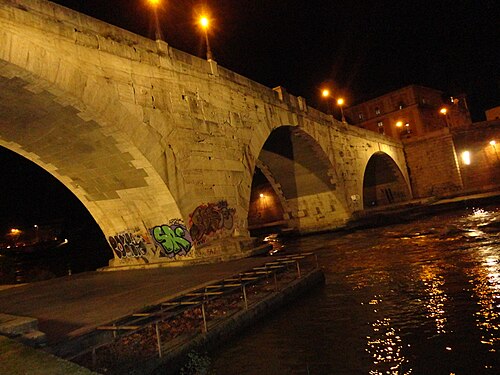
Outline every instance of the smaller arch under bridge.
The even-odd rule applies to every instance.
[[[270,89],[217,65],[174,49],[160,41],[155,42],[43,0],[0,0],[0,144],[32,161],[62,182],[85,206],[102,230],[114,252],[113,267],[205,258],[221,260],[242,256],[252,245],[247,224],[259,224],[259,203],[261,224],[274,221],[302,233],[331,229],[344,225],[355,212],[370,206],[408,200],[411,196],[402,145],[386,137],[335,121],[332,117],[308,107],[304,99],[290,95],[282,88]],[[263,217],[262,200],[265,208],[274,205],[272,216]]]

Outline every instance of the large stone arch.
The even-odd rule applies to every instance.
[[[160,175],[128,137],[127,133],[118,131],[119,127],[106,120],[113,117],[99,116],[99,110],[95,111],[76,97],[20,68],[3,61],[0,66],[0,145],[21,155],[40,166],[64,184],[85,206],[102,230],[116,255],[111,264],[117,266],[142,264],[171,259],[172,255],[197,256],[188,233],[183,224],[183,217],[172,195]],[[132,116],[121,107],[120,118],[134,121]]]
[[[314,231],[331,229],[343,225],[349,217],[343,194],[338,192],[335,181],[332,177],[335,173],[335,169],[328,156],[316,140],[300,127],[283,125],[274,129],[263,144],[257,159],[256,164],[265,174],[279,198],[285,212],[284,219],[289,227],[303,233]]]
[[[399,203],[407,201],[411,199],[411,191],[407,180],[397,164],[391,156],[384,152],[380,151],[373,153],[367,162],[364,169],[362,199],[363,205],[365,209]]]

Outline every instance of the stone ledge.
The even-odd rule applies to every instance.
[[[96,373],[72,363],[42,351],[29,347],[3,336],[0,336],[0,374],[19,375],[33,374],[42,375],[65,375],[69,374],[78,375],[91,375]]]
[[[5,314],[1,313],[0,316],[0,334],[7,335],[11,335],[15,336],[24,334],[30,331],[38,330],[38,320],[35,318]]]
[[[182,260],[177,260],[171,261],[168,260],[161,262],[145,264],[129,264],[121,266],[119,265],[108,267],[104,267],[97,270],[97,271],[106,272],[132,270],[157,268],[176,267],[183,267],[204,264],[209,264],[234,260],[263,254],[272,249],[272,245],[268,244],[263,244],[263,245],[236,253],[226,254],[207,257]]]

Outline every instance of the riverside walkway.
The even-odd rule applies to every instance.
[[[14,287],[0,291],[0,313],[38,318],[38,329],[46,334],[48,346],[56,344],[91,331],[96,327],[130,314],[144,307],[156,304],[168,298],[174,297],[194,288],[222,279],[273,260],[275,258],[263,256],[236,260],[228,262],[184,267],[173,267],[107,272],[90,272]]]

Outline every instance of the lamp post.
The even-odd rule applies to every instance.
[[[328,89],[323,89],[321,93],[322,97],[326,99],[330,97],[330,90]],[[327,114],[331,114],[331,107],[328,101],[327,102]]]
[[[337,101],[337,105],[340,107],[341,113],[341,119],[342,123],[344,123],[346,122],[343,110],[343,106],[345,102],[343,98],[339,98]]]
[[[450,128],[449,127],[449,123],[447,111],[448,113],[448,111],[446,107],[442,107],[439,111],[440,114],[444,116],[446,125],[446,127]]]
[[[342,98],[338,98],[336,101],[337,105],[340,107],[341,115],[341,120],[344,124],[346,122],[343,110],[343,105],[345,104],[345,100]],[[322,90],[322,97],[327,98],[333,98],[329,89],[326,88]]]
[[[210,46],[208,35],[209,20],[206,16],[202,16],[200,19],[200,25],[204,32],[206,44],[206,54],[207,60],[213,60],[213,57],[212,52]]]
[[[153,11],[154,22],[155,32],[155,39],[158,40],[163,40],[160,29],[160,25],[158,13],[158,8],[161,4],[161,0],[147,0],[149,4]]]

